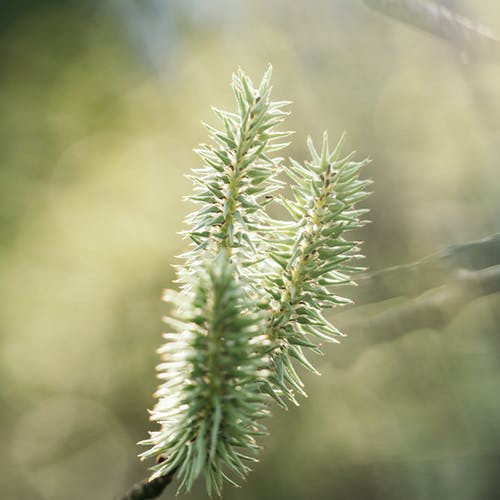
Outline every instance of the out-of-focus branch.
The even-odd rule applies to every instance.
[[[359,286],[354,293],[354,300],[357,305],[380,301],[399,296],[414,297],[430,289],[446,283],[459,269],[472,270],[482,269],[500,264],[500,233],[492,235],[480,240],[451,246],[416,262],[404,265],[392,267],[360,276],[357,280]]]
[[[366,5],[382,13],[387,16],[432,34],[446,41],[475,60],[493,60],[500,61],[500,40],[494,35],[490,29],[452,11],[446,7],[430,0],[362,0]]]
[[[500,264],[483,269],[474,271],[463,269],[456,271],[452,279],[446,284],[436,289],[409,301],[402,305],[396,306],[367,319],[348,322],[339,326],[349,335],[345,342],[346,349],[342,353],[342,362],[349,365],[366,347],[394,340],[410,332],[426,328],[441,329],[446,326],[459,311],[471,301],[477,298],[500,292]]]

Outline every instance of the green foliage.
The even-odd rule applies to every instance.
[[[271,396],[283,408],[290,402],[296,403],[296,393],[305,394],[302,382],[292,360],[316,373],[303,351],[321,352],[315,340],[336,341],[340,333],[323,317],[322,310],[350,301],[333,293],[330,288],[352,283],[350,273],[359,270],[350,262],[359,256],[358,243],[344,239],[344,233],[362,226],[361,217],[366,210],[354,208],[367,194],[364,190],[369,181],[358,180],[358,171],[367,161],[354,162],[351,155],[341,158],[341,142],[330,152],[325,132],[321,153],[308,141],[311,160],[303,165],[293,160],[287,165],[273,154],[286,146],[281,140],[291,133],[275,130],[287,114],[283,109],[288,103],[270,101],[270,67],[257,88],[241,70],[233,77],[233,88],[238,108],[237,114],[214,109],[222,124],[221,131],[207,125],[213,144],[201,146],[197,151],[205,165],[193,171],[194,195],[187,198],[198,206],[187,220],[191,247],[178,271],[181,293],[168,291],[164,298],[174,306],[173,316],[165,319],[173,331],[164,335],[166,343],[160,350],[162,361],[158,368],[161,383],[156,395],[158,402],[150,417],[161,426],[145,443],[152,447],[142,457],[161,456],[162,460],[154,467],[153,478],[177,470],[180,481],[179,492],[189,491],[198,475],[205,474],[208,492],[221,494],[224,479],[234,484],[237,477],[244,478],[250,468],[244,462],[255,460],[256,438],[266,430],[258,421],[267,414]],[[291,220],[275,220],[265,211],[268,204],[275,199],[290,212]],[[292,180],[293,200],[275,193],[285,184],[278,177],[283,172]]]

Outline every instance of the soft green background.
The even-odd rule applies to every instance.
[[[375,180],[374,193],[367,202],[373,223],[361,233],[369,267],[375,269],[413,260],[446,246],[500,231],[500,65],[463,65],[463,58],[443,42],[378,15],[356,0],[188,0],[40,1],[10,2],[0,14],[0,498],[19,500],[110,499],[147,474],[136,456],[150,426],[146,410],[153,405],[155,350],[161,342],[161,290],[172,283],[172,265],[187,243],[177,234],[190,207],[180,199],[192,189],[184,174],[200,162],[191,150],[207,136],[199,120],[213,121],[209,105],[233,108],[229,76],[240,65],[257,80],[269,61],[274,65],[274,97],[294,100],[289,127],[295,131],[295,145],[286,153],[302,160],[307,133],[318,139],[325,128],[332,138],[348,131],[348,148],[374,160],[365,174]],[[278,499],[485,500],[495,498],[500,462],[500,424],[499,297],[492,297],[469,304],[444,331],[417,331],[397,341],[364,351],[351,366],[342,366],[342,345],[327,348],[327,356],[317,361],[323,377],[307,377],[309,398],[287,413],[275,409],[260,462],[242,489],[226,488],[225,499]],[[498,0],[445,2],[500,31]],[[200,486],[190,498],[206,498]]]

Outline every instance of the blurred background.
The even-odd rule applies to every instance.
[[[152,408],[157,348],[161,343],[162,289],[171,285],[173,258],[187,248],[178,232],[190,207],[180,199],[192,189],[184,175],[200,162],[191,149],[207,138],[200,120],[215,123],[209,105],[233,110],[230,76],[240,65],[257,81],[270,61],[274,66],[274,98],[294,101],[288,127],[296,132],[294,146],[286,152],[302,161],[308,133],[318,141],[324,128],[334,138],[347,131],[347,147],[374,160],[364,175],[374,180],[374,193],[365,203],[373,222],[360,233],[371,270],[413,261],[446,246],[500,232],[500,64],[470,64],[448,44],[374,12],[358,0],[323,0],[296,2],[283,0],[23,0],[1,6],[0,23],[0,498],[19,500],[111,499],[145,476],[147,467],[136,458],[149,428],[147,408]],[[445,329],[416,331],[392,342],[366,349],[347,367],[341,363],[343,344],[331,347],[318,363],[323,377],[307,377],[309,398],[287,412],[275,409],[261,459],[242,489],[226,488],[226,499],[491,499],[500,486],[500,420],[499,295],[471,302]],[[444,2],[500,33],[500,11],[497,0]],[[202,482],[190,498],[206,498]]]

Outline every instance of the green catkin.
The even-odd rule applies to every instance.
[[[279,242],[280,252],[271,251],[271,257],[277,265],[274,272],[267,275],[267,289],[272,297],[266,332],[274,348],[270,359],[274,368],[272,376],[266,381],[267,389],[281,405],[285,405],[282,396],[296,404],[295,392],[305,395],[302,382],[295,370],[292,358],[311,372],[318,373],[303,353],[305,349],[318,354],[319,348],[314,339],[330,342],[338,342],[338,336],[342,334],[323,316],[322,311],[351,301],[333,293],[330,288],[353,283],[349,274],[361,269],[348,264],[352,259],[359,258],[359,242],[344,239],[345,232],[362,227],[367,222],[360,220],[366,209],[355,209],[355,204],[369,195],[364,191],[371,181],[358,179],[358,172],[368,161],[354,162],[351,155],[343,159],[340,155],[342,139],[332,152],[328,146],[328,138],[325,132],[321,153],[317,152],[310,139],[308,143],[312,159],[304,165],[292,160],[286,171],[293,182],[294,200],[280,199],[296,223],[297,230],[293,233],[288,232],[273,238]]]
[[[237,267],[237,273],[250,284],[255,283],[255,274],[260,268],[252,264],[263,260],[262,240],[259,236],[258,227],[269,227],[271,223],[265,208],[283,184],[278,178],[281,168],[282,158],[273,155],[288,145],[282,142],[290,133],[275,130],[289,113],[282,109],[288,105],[288,101],[274,102],[270,100],[270,87],[271,67],[269,67],[259,85],[255,89],[250,79],[240,70],[233,77],[232,85],[238,110],[236,114],[213,108],[221,123],[220,130],[206,124],[213,144],[203,145],[195,150],[204,162],[204,167],[193,170],[194,195],[187,197],[199,207],[186,220],[189,229],[185,233],[193,243],[189,252],[183,255],[185,262],[178,269],[179,280],[184,288],[191,286],[191,278],[204,258],[216,256],[222,247],[227,249]]]
[[[153,433],[146,443],[153,447],[142,456],[161,456],[165,459],[155,466],[153,478],[167,474],[177,469],[180,481],[179,492],[189,491],[197,477],[204,472],[209,493],[222,494],[222,478],[234,483],[231,476],[244,477],[249,469],[244,462],[252,458],[257,448],[256,437],[265,433],[265,427],[259,422],[268,412],[264,395],[259,392],[260,381],[265,377],[268,360],[261,352],[266,340],[260,331],[261,320],[249,301],[235,275],[235,267],[230,263],[226,249],[221,251],[213,263],[206,265],[207,271],[198,277],[192,288],[192,295],[170,294],[169,301],[175,305],[178,312],[175,318],[166,319],[175,332],[164,336],[167,342],[159,351],[163,359],[159,367],[162,383],[156,395],[160,399],[152,414],[152,419],[162,426],[161,430]]]

